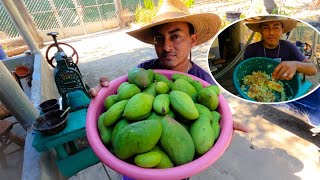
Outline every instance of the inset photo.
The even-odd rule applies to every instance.
[[[319,87],[320,81],[320,34],[314,27],[302,21],[285,16],[273,15],[253,17],[240,20],[233,23],[223,30],[220,33],[214,40],[210,48],[208,55],[208,63],[213,76],[220,86],[235,96],[247,101],[265,103],[272,103],[289,102],[308,95]]]

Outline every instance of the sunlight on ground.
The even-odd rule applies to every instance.
[[[257,152],[255,154],[251,154],[252,158],[258,154],[265,156],[269,154],[268,151],[262,153],[261,151],[268,149],[275,153],[270,157],[275,164],[285,165],[279,171],[283,168],[284,171],[294,170],[292,173],[296,176],[305,179],[312,179],[312,172],[320,172],[319,159],[319,147],[307,141],[293,133],[277,125],[272,123],[263,117],[264,113],[269,110],[262,105],[246,102],[235,98],[228,94],[224,93],[233,114],[233,119],[246,125],[253,131],[247,134],[239,133],[241,135],[245,137],[253,146]],[[281,150],[288,154],[286,158],[282,157],[289,160],[288,162],[280,157],[284,156],[277,150]],[[282,114],[274,114],[271,118],[277,118],[282,120]],[[268,169],[273,169],[273,167],[265,167]],[[260,161],[256,159],[258,163]]]

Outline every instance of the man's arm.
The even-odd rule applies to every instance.
[[[311,76],[316,75],[317,71],[317,69],[315,65],[310,61],[307,59],[303,60],[305,61],[299,62],[297,64],[297,71],[306,75]]]
[[[311,76],[315,75],[317,73],[317,69],[315,65],[307,59],[306,58],[296,46],[292,43],[288,41],[283,41],[283,46],[287,48],[285,48],[289,53],[289,59],[286,59],[286,61],[281,62],[275,69],[272,75],[277,81],[277,79],[286,80],[291,80],[295,73],[297,72],[302,73],[306,75]]]
[[[275,69],[272,74],[272,77],[276,79],[287,80],[291,80],[295,73],[297,72],[302,73],[306,75],[311,76],[315,75],[317,73],[317,69],[313,63],[306,59],[307,60],[301,61],[303,62],[295,61],[284,61],[279,64]]]

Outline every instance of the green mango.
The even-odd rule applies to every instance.
[[[129,83],[137,85],[140,89],[144,89],[151,85],[151,84],[154,80],[154,74],[153,70],[149,69],[150,70],[146,70],[142,68],[134,67],[128,73],[128,81]]]
[[[176,73],[171,76],[171,77],[173,81],[176,81],[178,79],[183,79],[190,83],[194,80],[190,77],[186,75],[178,73]]]
[[[162,124],[162,129],[163,129],[160,141],[161,146],[163,149],[168,155],[173,163],[173,164],[177,166],[185,164],[192,161],[194,157],[195,151],[194,143],[192,139],[192,138],[188,132],[180,123],[168,116],[166,116],[161,120]]]
[[[204,115],[200,115],[199,119],[198,119],[191,125],[190,130],[190,134],[193,140],[197,154],[201,155],[205,153],[210,150],[214,143],[214,132],[211,126],[210,120],[209,120],[208,116]]]
[[[169,157],[162,149],[157,146],[155,146],[155,148],[151,151],[159,152],[161,154],[161,158],[160,163],[156,166],[155,167],[155,168],[162,169],[174,167],[174,166]]]
[[[117,90],[117,95],[119,93],[121,89],[125,87],[125,86],[129,84],[129,82],[125,82],[121,83]]]
[[[153,82],[153,83],[141,92],[146,93],[148,93],[154,96],[154,98],[157,94],[156,89],[156,82]]]
[[[139,154],[134,157],[134,162],[137,166],[147,168],[151,168],[157,166],[161,161],[161,157],[162,157],[161,153],[154,151],[149,151],[151,152],[142,153],[144,154]]]
[[[156,82],[156,86],[155,89],[158,95],[159,94],[167,94],[170,90],[170,88],[167,83],[160,81],[161,82]]]
[[[195,120],[199,117],[199,113],[193,101],[189,95],[184,92],[180,91],[172,91],[169,93],[170,103],[175,112],[179,114],[182,117],[187,120]]]
[[[174,119],[176,116],[174,112],[170,110],[167,114],[169,116]]]
[[[215,110],[218,106],[219,102],[218,97],[214,91],[212,89],[208,88],[205,88],[201,90],[198,95],[198,103],[199,103],[205,106],[211,111]]]
[[[170,102],[169,95],[167,94],[160,94],[156,96],[153,103],[153,108],[156,113],[161,114],[166,114],[170,111],[169,106],[170,106]]]
[[[161,136],[162,132],[162,125],[161,121],[153,120],[144,120],[142,121],[134,122],[121,129],[115,138],[114,143],[114,151],[116,156],[120,159],[124,160],[129,158],[135,155],[147,152],[154,148],[158,142]]]
[[[218,138],[220,134],[220,125],[218,121],[212,121],[211,126],[214,132],[214,140],[216,141]]]
[[[212,112],[212,120],[218,122],[220,121],[221,117],[220,113],[216,111],[212,111],[211,114]]]
[[[173,83],[173,82],[166,77],[166,76],[159,73],[155,73],[154,78],[156,82],[163,82],[167,83],[167,84],[170,88],[169,92],[170,91],[171,91]]]
[[[210,88],[211,89],[215,92],[218,97],[220,93],[220,90],[218,86],[216,85],[209,85],[211,86],[207,86],[206,88]]]
[[[114,142],[115,138],[119,131],[128,125],[129,125],[129,122],[127,120],[123,119],[119,121],[114,127],[112,131],[111,138],[111,142],[112,146],[114,146]]]
[[[126,100],[123,100],[116,103],[108,109],[105,113],[105,114],[103,122],[105,127],[108,127],[112,125],[118,121],[121,117],[127,104],[130,101]]]
[[[128,84],[122,88],[121,89],[118,94],[117,97],[117,101],[119,101],[129,99],[135,95],[141,92],[141,90],[134,84]]]
[[[173,84],[172,90],[175,91],[180,91],[184,92],[190,96],[195,103],[197,99],[197,92],[195,88],[187,81],[183,79],[177,79]]]
[[[107,110],[116,103],[117,103],[117,95],[111,95],[107,97],[104,103],[105,107],[106,111]]]
[[[212,114],[212,112],[205,106],[201,104],[195,103],[195,105],[198,111],[200,116],[207,116],[209,119],[211,123],[212,121],[212,117],[213,119]]]
[[[100,115],[98,121],[98,126],[100,137],[103,143],[103,144],[108,145],[109,145],[111,141],[111,137],[112,129],[111,127],[105,127],[103,123],[104,118],[105,114],[104,113]]]
[[[193,81],[189,83],[196,89],[197,93],[199,93],[203,88],[203,86],[201,82],[197,80],[193,80]]]
[[[150,120],[160,120],[166,115],[162,115],[155,113],[157,112],[152,111],[148,117],[145,119]]]
[[[135,95],[130,99],[129,100],[127,106],[125,107],[123,115],[128,121],[136,121],[141,120],[147,117],[151,113],[153,102],[155,98],[155,97],[147,93],[139,93]]]

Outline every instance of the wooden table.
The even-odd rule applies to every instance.
[[[67,123],[67,127],[59,133],[51,136],[45,136],[38,132],[34,131],[34,137],[32,145],[38,152],[42,152],[47,151],[53,148],[57,154],[57,158],[56,163],[60,171],[64,176],[69,177],[86,168],[99,162],[100,161],[93,152],[90,147],[80,150],[75,142],[76,139],[86,137],[85,124],[86,120],[87,108],[79,110],[69,113],[69,118]]]

